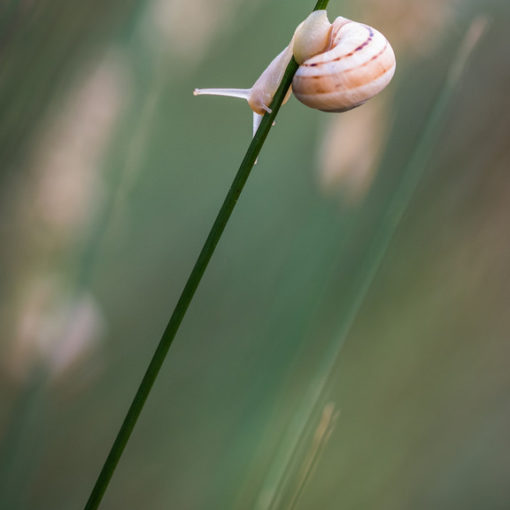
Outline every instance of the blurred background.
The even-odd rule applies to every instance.
[[[397,74],[385,92],[359,109],[340,115],[311,111],[293,98],[282,110],[197,293],[100,508],[109,509],[473,509],[504,509],[510,503],[510,342],[510,228],[510,46],[507,42],[510,8],[508,0],[330,0],[330,20],[340,15],[374,25],[389,38],[397,56]],[[251,138],[251,112],[244,101],[191,96],[194,87],[248,87],[289,40],[295,27],[313,7],[313,0],[152,0],[146,1],[4,0],[0,10],[0,509],[82,509],[187,277]]]

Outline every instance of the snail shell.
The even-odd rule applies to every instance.
[[[310,107],[329,112],[343,112],[359,106],[382,91],[392,79],[396,66],[395,55],[387,39],[378,31],[372,27],[340,17],[333,22],[328,49],[304,61],[300,66],[293,80],[293,91],[298,100]]]

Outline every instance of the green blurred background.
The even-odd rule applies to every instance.
[[[510,47],[508,40],[510,5],[507,0],[330,0],[330,19],[340,15],[374,25],[388,37],[397,54],[397,72],[387,91],[362,107],[340,116],[311,110],[292,99],[282,110],[209,267],[101,506],[106,509],[502,509],[510,508],[510,342],[510,228]],[[247,87],[289,40],[294,28],[314,6],[312,0],[155,0],[145,1],[5,0],[0,6],[0,508],[48,510],[82,508],[173,307],[251,137],[251,111],[239,100],[191,96],[194,87]],[[417,189],[405,185],[408,175],[416,175]],[[395,205],[405,214],[392,216]]]

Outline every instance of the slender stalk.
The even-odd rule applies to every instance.
[[[302,397],[275,455],[275,459],[268,470],[260,492],[265,501],[271,496],[268,504],[257,506],[257,509],[272,510],[278,508],[293,508],[295,495],[300,493],[304,487],[303,482],[295,477],[301,474],[299,470],[303,465],[303,457],[309,450],[309,442],[317,426],[317,418],[321,416],[334,380],[338,375],[337,370],[341,351],[364,303],[370,289],[378,273],[391,242],[427,168],[431,156],[444,127],[451,101],[456,92],[472,52],[487,28],[487,18],[480,17],[475,19],[468,30],[450,67],[447,77],[428,118],[420,138],[402,174],[402,178],[393,195],[364,257],[360,263],[360,272],[353,292],[343,313],[340,318],[334,341],[321,356],[321,362],[316,372],[316,376]]]
[[[194,266],[153,356],[108,455],[86,504],[85,510],[97,509],[102,499],[137,421],[186,312],[236,204],[290,86],[294,75],[299,65],[292,59],[285,72],[281,83],[273,99],[271,106],[272,113],[265,115],[247,151],[202,249]],[[325,9],[329,0],[318,0],[314,10]]]
[[[41,364],[37,364],[29,375],[20,390],[15,401],[8,421],[2,433],[2,441],[0,445],[0,508],[13,509],[26,507],[28,489],[37,470],[43,449],[41,438],[44,434],[46,427],[48,387],[46,369]]]

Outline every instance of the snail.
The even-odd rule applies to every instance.
[[[343,112],[361,105],[384,89],[392,79],[396,65],[394,52],[386,38],[374,28],[339,16],[330,24],[325,10],[319,10],[311,13],[297,28],[290,43],[269,65],[250,89],[194,89],[194,95],[217,95],[242,98],[247,100],[254,113],[253,130],[254,135],[265,113],[271,113],[270,105],[288,64],[293,55],[299,65],[284,103],[289,99],[292,91],[297,99],[309,107],[328,112]]]

